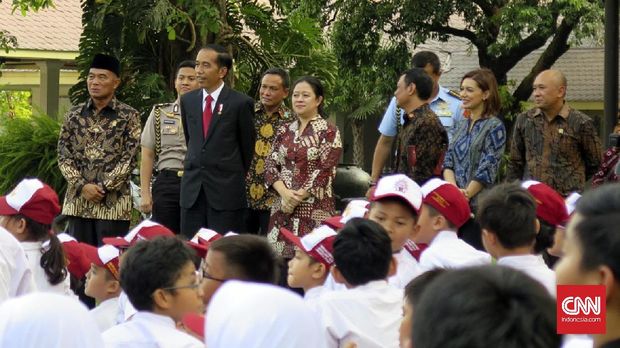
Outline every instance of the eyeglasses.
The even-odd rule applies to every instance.
[[[207,279],[219,282],[224,282],[227,280],[225,279],[217,278],[210,275],[204,270],[202,272],[202,277],[203,279]]]
[[[195,279],[194,284],[188,285],[179,286],[167,287],[161,289],[167,291],[182,289],[197,289],[200,287],[202,280],[202,276],[201,272],[197,271],[195,271]]]

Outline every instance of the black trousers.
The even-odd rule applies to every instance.
[[[129,220],[106,220],[85,218],[73,216],[68,216],[68,222],[67,233],[71,235],[79,241],[85,243],[95,246],[101,246],[103,237],[110,237],[123,236],[128,233],[130,222]]]
[[[188,238],[192,238],[200,228],[205,227],[213,230],[223,235],[224,234],[231,231],[237,233],[241,231],[243,227],[244,208],[236,210],[218,210],[214,209],[209,205],[208,198],[202,188],[197,199],[193,206],[189,208],[181,208],[181,233]]]
[[[152,191],[153,204],[152,211],[152,220],[161,224],[167,227],[177,234],[180,232],[181,210],[179,202],[180,196],[181,177],[178,175],[178,171],[166,170],[162,170],[157,176],[153,184]]]
[[[268,228],[271,211],[269,210],[258,210],[249,208],[245,210],[244,228],[242,232],[246,233],[255,234],[266,236]]]

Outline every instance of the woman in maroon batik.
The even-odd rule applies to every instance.
[[[283,126],[279,129],[271,152],[265,163],[265,185],[275,190],[280,198],[272,208],[268,232],[268,239],[278,253],[285,259],[291,259],[294,255],[293,245],[285,241],[279,233],[281,227],[287,228],[300,237],[310,232],[325,219],[334,215],[334,200],[332,186],[336,173],[336,169],[342,150],[342,145],[338,128],[321,117],[324,94],[322,85],[319,80],[313,77],[302,77],[294,83],[292,98],[293,109],[297,116],[296,120],[289,124]]]

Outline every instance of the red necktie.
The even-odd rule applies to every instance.
[[[203,134],[205,139],[206,139],[208,132],[209,127],[212,117],[212,107],[211,107],[213,99],[211,95],[207,95],[206,100],[206,104],[203,113]]]

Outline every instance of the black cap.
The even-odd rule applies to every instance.
[[[119,60],[112,56],[107,55],[103,54],[96,54],[94,57],[90,67],[91,68],[103,69],[108,70],[114,73],[119,77],[120,75],[120,64]]]

